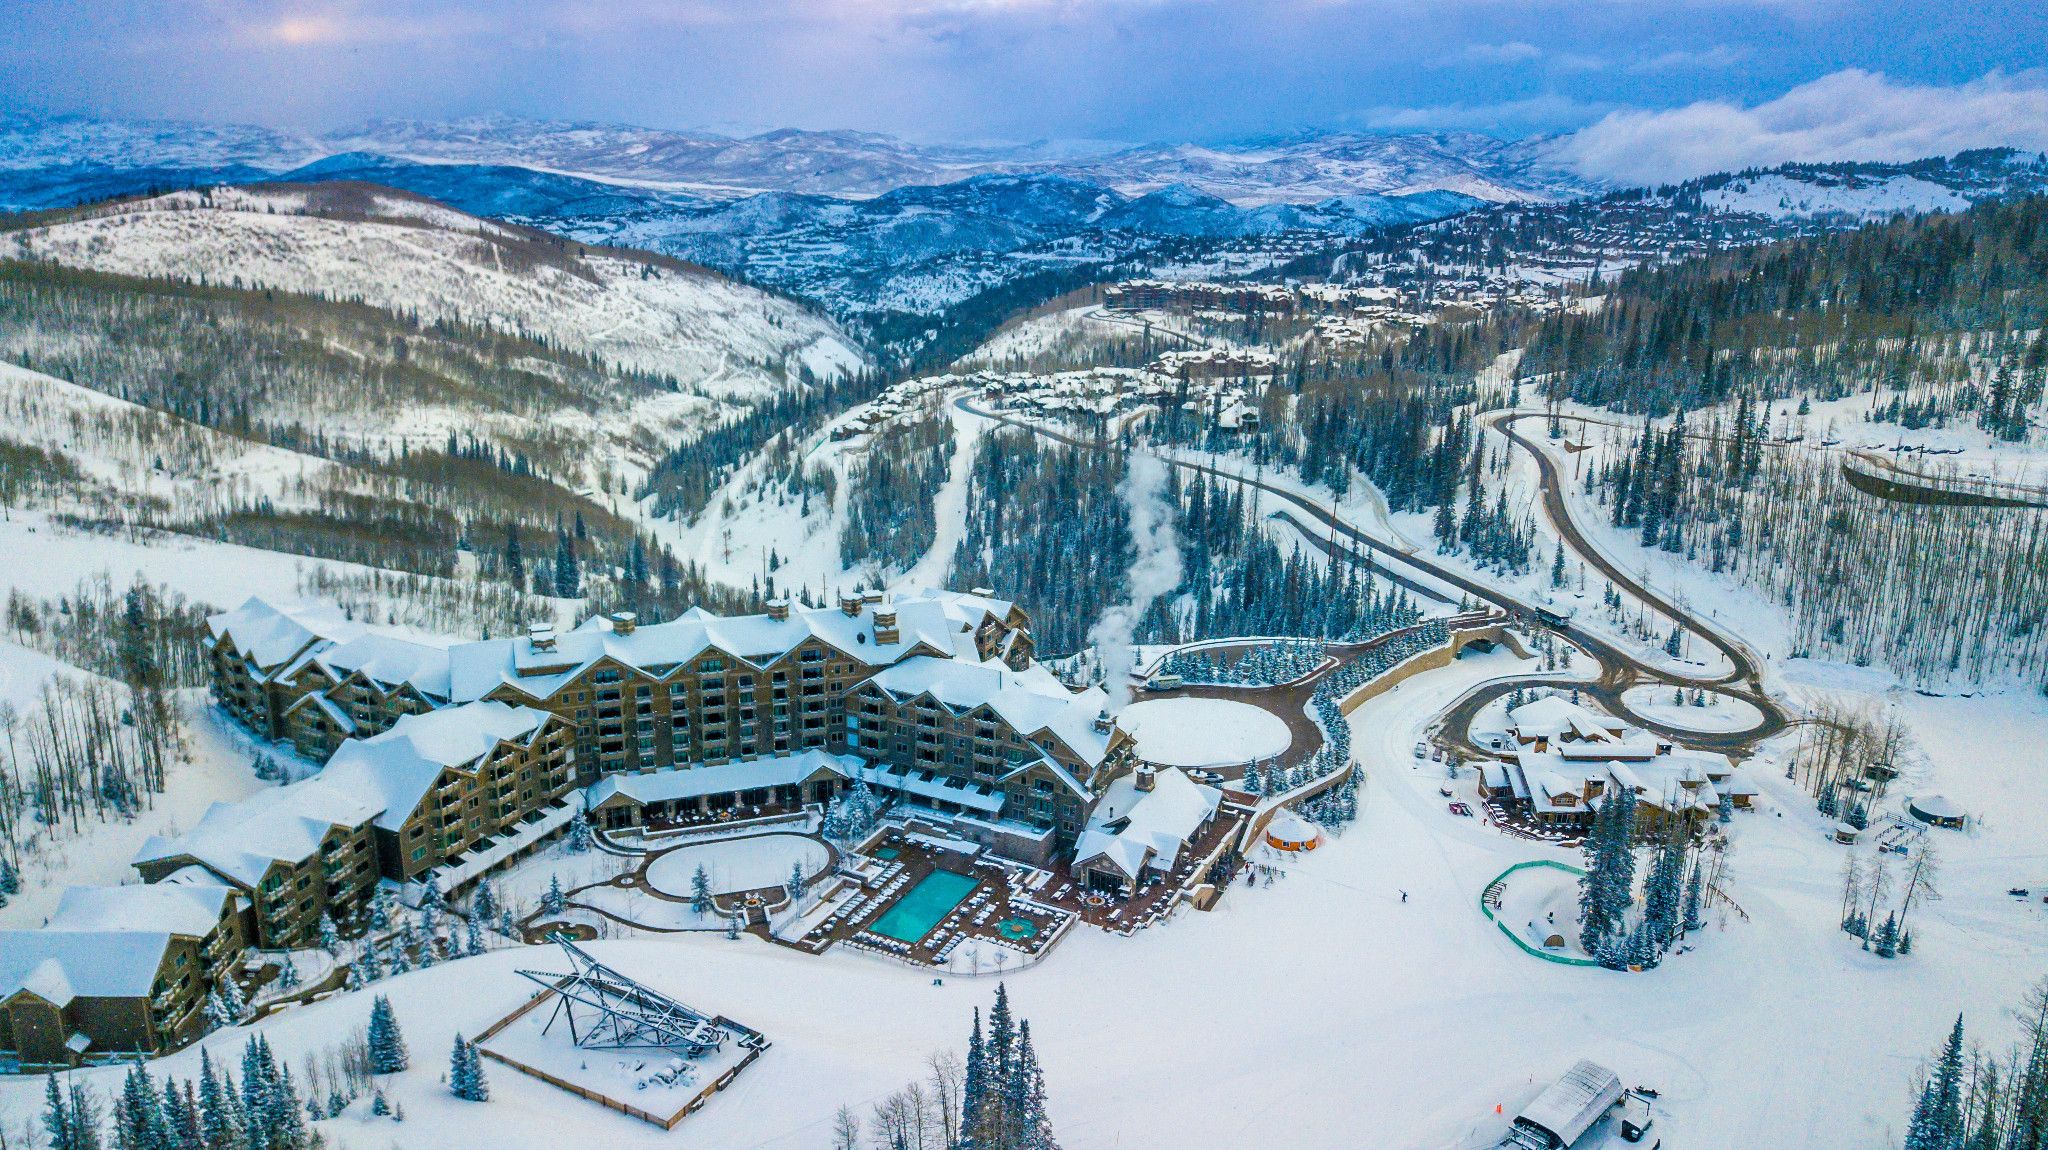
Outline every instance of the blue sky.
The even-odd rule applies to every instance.
[[[608,0],[8,0],[0,6],[0,108],[333,127],[375,116],[444,118],[493,113],[743,132],[781,126],[873,129],[925,140],[1070,138],[1216,141],[1329,128],[1457,128],[1510,136],[1610,125],[1604,155],[1682,146],[1654,133],[1765,130],[1786,145],[1845,140],[1824,118],[1868,120],[1874,103],[1896,119],[1860,128],[1882,138],[1932,123],[1936,139],[1972,141],[2004,131],[2030,147],[2048,130],[2048,3],[1980,0],[1880,4],[1841,0]],[[1791,92],[1797,122],[1759,127]],[[1682,124],[1657,118],[1691,108]]]

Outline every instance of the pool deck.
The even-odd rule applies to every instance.
[[[973,962],[977,954],[985,956],[985,968],[1012,967],[1037,959],[1054,945],[1077,914],[1041,904],[1023,884],[1032,871],[1002,864],[983,854],[973,856],[933,846],[893,830],[872,847],[897,851],[895,859],[869,858],[862,883],[850,886],[839,911],[800,938],[783,943],[814,953],[839,943],[875,951],[939,970],[959,970],[961,962]],[[916,942],[905,942],[873,930],[907,893],[939,869],[973,877],[976,887],[937,919],[935,926]],[[1022,939],[1005,939],[998,924],[1012,920],[1030,923],[1034,933]]]

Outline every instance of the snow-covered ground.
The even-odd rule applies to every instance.
[[[720,894],[771,887],[789,880],[793,867],[800,867],[807,879],[825,868],[830,856],[822,843],[803,835],[773,834],[727,839],[683,847],[663,853],[648,865],[646,877],[651,888],[673,896],[690,897],[694,875],[699,866],[705,870],[712,892]]]
[[[1761,720],[1761,713],[1754,705],[1744,700],[1710,691],[1703,693],[1703,704],[1694,704],[1695,692],[1683,692],[1684,702],[1675,701],[1673,688],[1649,683],[1629,690],[1623,697],[1628,709],[1646,718],[1675,728],[1706,733],[1742,731],[1753,729]]]
[[[1117,722],[1136,738],[1138,756],[1155,764],[1189,767],[1235,766],[1272,757],[1286,750],[1291,740],[1285,720],[1263,708],[1231,700],[1200,698],[1172,698],[1137,701],[1119,711]]]
[[[709,273],[650,266],[623,256],[559,248],[552,261],[535,254],[538,242],[509,228],[411,197],[381,193],[334,210],[302,190],[217,189],[210,193],[175,192],[0,237],[0,254],[129,275],[239,284],[362,302],[424,319],[486,324],[504,331],[537,335],[633,370],[664,374],[719,398],[759,395],[770,382],[761,365],[790,358],[828,375],[853,369],[863,361],[853,342],[828,320],[790,301]]]

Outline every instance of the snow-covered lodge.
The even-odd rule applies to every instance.
[[[332,757],[321,778],[377,809],[380,868],[389,878],[410,879],[514,835],[566,789],[554,777],[573,774],[600,825],[614,828],[704,817],[722,810],[823,803],[857,779],[1002,854],[1045,866],[1069,858],[1103,792],[1130,761],[1129,736],[1113,724],[1102,691],[1072,692],[1036,663],[1027,614],[991,593],[920,590],[906,593],[854,592],[820,608],[773,600],[762,614],[724,618],[696,608],[671,621],[644,625],[628,612],[594,616],[566,632],[540,625],[521,637],[437,646],[375,632],[319,612],[286,611],[256,599],[209,621],[214,693],[228,711],[268,738],[288,738],[312,757]],[[509,765],[440,776],[456,749],[470,754],[487,744]],[[510,730],[511,716],[545,716],[552,727]],[[515,748],[537,739],[548,747],[537,761],[520,760]]]
[[[316,775],[211,808],[185,833],[150,838],[132,860],[145,885],[72,891],[45,930],[0,933],[0,1050],[31,1066],[62,1066],[163,1052],[204,1030],[204,1003],[245,950],[315,947],[325,920],[346,924],[362,914],[379,882],[415,883],[432,871],[450,891],[558,836],[581,809],[606,828],[693,820],[747,808],[797,809],[865,783],[910,816],[1037,866],[1066,864],[1098,885],[1122,889],[1175,864],[1185,843],[1211,822],[1220,796],[1176,771],[1133,774],[1132,738],[1113,722],[1102,690],[1071,691],[1035,662],[1027,615],[989,592],[854,593],[817,609],[776,601],[762,614],[725,619],[696,609],[671,622],[641,626],[631,614],[599,615],[562,634],[541,626],[518,638],[441,645],[371,629],[327,611],[280,609],[257,598],[208,621],[213,698],[262,738],[288,741],[325,765]]]
[[[1503,761],[1481,763],[1481,795],[1542,826],[1567,829],[1589,828],[1604,798],[1625,789],[1635,797],[1638,827],[1646,834],[1659,832],[1674,819],[1696,828],[1715,817],[1724,799],[1735,808],[1748,809],[1756,792],[1725,756],[1683,749],[1556,695],[1513,708],[1508,714],[1511,745]]]
[[[204,1003],[217,978],[223,977],[249,943],[247,901],[225,886],[172,883],[140,886],[82,887],[66,890],[55,914],[41,930],[0,931],[0,1049],[9,1052],[23,1068],[68,1067],[83,1061],[160,1053],[204,1031]]]

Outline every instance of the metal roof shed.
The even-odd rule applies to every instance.
[[[1514,1119],[1514,1135],[1517,1142],[1544,1150],[1559,1150],[1573,1145],[1623,1094],[1623,1086],[1614,1071],[1582,1059],[1559,1080],[1547,1088]]]

